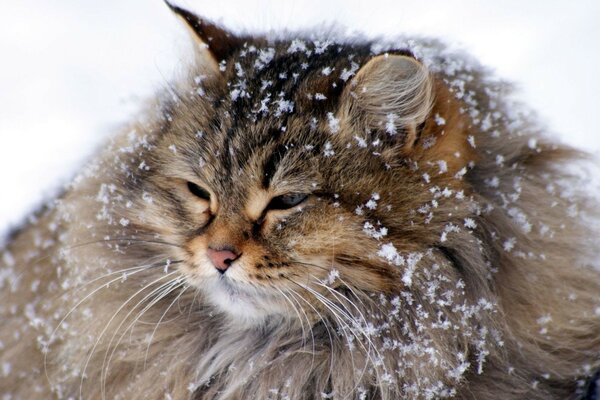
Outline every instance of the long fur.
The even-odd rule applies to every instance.
[[[597,268],[598,206],[569,167],[587,156],[546,139],[519,106],[508,101],[507,87],[467,57],[430,40],[400,40],[387,53],[369,43],[319,42],[247,38],[223,61],[207,62],[201,57],[174,89],[149,105],[144,118],[116,136],[60,197],[9,238],[0,263],[1,360],[0,392],[13,398],[232,399],[428,399],[448,397],[462,399],[576,399],[588,379],[600,366],[600,275]],[[312,192],[310,202],[298,212],[268,214],[258,232],[244,213],[248,203],[260,204],[262,192]],[[207,263],[203,248],[216,237],[244,244],[243,264],[231,266],[230,278],[219,278]],[[380,77],[363,68],[378,57],[417,58],[408,76],[382,70]],[[185,181],[195,181],[211,189],[211,204],[197,203],[185,190]],[[223,293],[234,293],[230,303],[219,303]],[[359,92],[365,84],[373,92]]]

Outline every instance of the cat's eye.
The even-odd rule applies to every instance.
[[[292,193],[284,195],[278,196],[273,198],[267,206],[265,210],[284,210],[289,209],[298,205],[305,201],[308,197],[308,194],[300,193]]]
[[[208,201],[210,200],[210,193],[206,190],[194,183],[188,181],[187,184],[188,189],[190,193],[191,193],[195,196],[201,199]]]

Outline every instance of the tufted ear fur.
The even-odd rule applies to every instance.
[[[342,97],[342,111],[357,128],[368,131],[383,131],[392,136],[399,136],[398,140],[402,142],[404,150],[410,150],[417,139],[416,135],[417,127],[425,121],[431,110],[433,102],[433,84],[432,79],[426,67],[412,57],[401,55],[384,54],[374,57],[364,65],[346,88]]]
[[[208,63],[218,71],[218,63],[227,58],[238,48],[243,44],[243,40],[214,24],[206,20],[191,12],[173,4],[166,0],[164,1],[167,5],[185,24],[189,30],[195,42],[199,44],[203,54],[207,59]]]

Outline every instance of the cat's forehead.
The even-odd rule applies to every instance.
[[[270,43],[259,41],[247,43],[229,59],[218,64],[222,74],[216,77],[226,83],[220,99],[221,109],[236,119],[252,122],[271,117],[275,125],[285,128],[286,118],[296,115],[319,117],[334,110],[337,101],[344,87],[370,53],[368,46],[355,46],[327,41],[309,41],[297,39]]]
[[[288,118],[284,121],[272,118],[267,118],[256,121],[245,119],[231,120],[229,125],[225,125],[201,138],[197,141],[200,159],[195,169],[198,175],[210,179],[216,186],[228,191],[233,187],[268,190],[283,190],[282,185],[298,190],[303,189],[310,179],[313,186],[320,169],[320,155],[326,141],[326,133],[319,131],[317,126],[309,118],[297,116]],[[190,164],[195,161],[190,159]]]
[[[329,135],[334,135],[337,129],[335,113],[340,94],[369,51],[367,47],[355,47],[328,42],[317,42],[298,40],[292,40],[275,43],[246,43],[243,48],[229,59],[220,63],[221,69],[220,74],[214,78],[220,81],[219,89],[211,93],[206,85],[207,78],[195,79],[192,93],[200,93],[204,101],[191,103],[179,117],[185,119],[186,134],[196,141],[200,151],[208,158],[213,167],[231,171],[242,170],[249,163],[260,164],[266,169],[292,154],[303,154],[301,158],[307,159],[322,152]]]

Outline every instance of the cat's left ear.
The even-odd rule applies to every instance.
[[[341,101],[341,111],[344,116],[362,131],[375,132],[384,132],[396,138],[395,142],[401,145],[406,151],[410,151],[416,140],[416,131],[418,126],[423,123],[431,112],[434,96],[432,76],[424,65],[412,57],[404,55],[390,54],[385,54],[374,57],[363,66],[345,89]]]
[[[168,7],[183,21],[190,31],[194,40],[199,44],[202,50],[206,50],[215,67],[223,60],[228,58],[236,49],[243,45],[243,40],[223,29],[215,24],[208,21],[191,12],[173,4],[166,0],[164,0]]]

